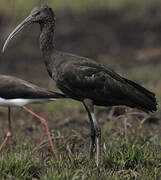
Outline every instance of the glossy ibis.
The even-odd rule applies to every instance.
[[[33,84],[18,78],[12,76],[4,75],[0,75],[0,106],[4,106],[8,107],[8,131],[5,139],[0,147],[0,152],[5,145],[8,141],[10,136],[11,136],[11,107],[15,107],[17,106],[21,107],[26,111],[30,113],[33,116],[40,120],[41,122],[45,127],[49,142],[50,143],[53,154],[56,156],[53,143],[50,134],[48,126],[46,120],[30,110],[30,109],[24,106],[28,104],[39,103],[43,103],[51,101],[54,101],[61,98],[65,98],[65,95],[49,91],[48,91]]]
[[[99,167],[101,163],[101,131],[97,121],[94,115],[94,105],[105,106],[125,105],[130,107],[135,108],[142,110],[146,112],[152,112],[157,110],[156,106],[157,106],[155,95],[154,93],[149,91],[143,87],[132,81],[122,77],[109,68],[105,65],[97,62],[85,57],[81,57],[73,54],[57,51],[55,47],[54,37],[55,27],[55,15],[53,11],[50,7],[46,5],[41,5],[43,6],[38,6],[33,9],[28,17],[13,30],[7,39],[5,43],[3,48],[3,52],[12,38],[16,34],[24,27],[32,23],[39,23],[41,31],[40,38],[40,48],[42,52],[44,61],[45,64],[50,77],[55,81],[57,87],[67,96],[76,100],[82,101],[88,113],[91,129],[91,138],[90,157],[93,157],[95,145],[96,145],[97,155],[97,167]]]

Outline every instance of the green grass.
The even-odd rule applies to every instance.
[[[35,178],[44,180],[48,180],[52,179],[56,180],[67,179],[90,179],[94,180],[107,178],[108,179],[153,179],[155,176],[157,180],[161,175],[161,164],[160,155],[154,155],[157,147],[152,147],[156,149],[152,153],[151,145],[147,145],[143,148],[139,148],[133,147],[127,144],[122,143],[122,147],[114,147],[109,150],[104,144],[103,167],[98,175],[96,168],[95,163],[88,160],[87,153],[71,154],[65,155],[65,157],[59,156],[57,160],[48,157],[46,160],[45,157],[39,157],[35,154],[19,154],[21,155],[10,154],[8,158],[2,158],[0,162],[0,168],[1,176],[0,174],[1,179],[23,179],[25,180]],[[146,150],[148,152],[143,152]]]
[[[55,120],[49,120],[49,125],[52,130],[52,136],[57,153],[57,160],[53,157],[45,134],[44,127],[36,120],[30,116],[18,110],[14,111],[14,112],[18,118],[13,118],[13,136],[1,154],[0,161],[0,179],[7,179],[26,180],[34,178],[43,180],[84,179],[99,180],[110,179],[159,179],[161,176],[161,142],[160,129],[157,124],[149,124],[146,119],[150,116],[139,112],[129,112],[119,117],[116,117],[112,120],[108,118],[108,112],[100,114],[101,108],[97,109],[96,113],[101,125],[103,142],[102,147],[103,147],[102,160],[102,167],[99,174],[97,173],[95,160],[91,161],[89,159],[89,143],[90,139],[89,134],[89,128],[86,122],[87,115],[85,111],[80,109],[82,111],[77,112],[77,116],[71,114],[69,122],[65,120],[65,116],[55,117],[54,112],[50,112],[48,117],[54,117]],[[6,131],[4,127],[8,124],[5,121],[0,125],[1,131],[0,143],[3,139]],[[23,115],[25,118],[20,115],[18,117],[18,113]],[[15,132],[17,128],[20,129],[16,132]],[[22,128],[20,124],[23,124]]]
[[[1,180],[6,179],[20,179],[29,180],[33,178],[37,178],[40,176],[41,168],[42,170],[42,165],[40,159],[35,157],[29,153],[27,154],[18,154],[14,153],[16,154],[10,154],[9,157],[6,158],[2,157],[0,161],[0,176]]]

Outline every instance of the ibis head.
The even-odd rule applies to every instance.
[[[43,6],[38,6],[34,7],[28,17],[23,20],[10,34],[5,42],[3,47],[2,52],[4,52],[11,39],[20,31],[27,25],[31,24],[32,23],[39,23],[42,27],[42,25],[50,23],[54,23],[55,19],[55,16],[53,11],[50,7],[46,5],[41,5]]]

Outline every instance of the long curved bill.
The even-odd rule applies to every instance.
[[[22,30],[24,26],[30,24],[34,18],[32,15],[29,15],[26,19],[21,22],[10,34],[4,44],[4,45],[2,50],[3,54],[8,45],[10,41],[18,32]]]

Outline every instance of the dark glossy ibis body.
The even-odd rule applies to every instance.
[[[152,111],[156,111],[156,104],[155,94],[142,87],[134,82],[122,77],[106,66],[102,64],[96,62],[88,58],[82,57],[75,55],[58,51],[55,48],[54,40],[55,20],[55,16],[53,11],[50,7],[46,6],[38,6],[33,9],[28,17],[19,25],[14,29],[7,39],[3,48],[3,52],[7,45],[14,35],[22,29],[26,25],[32,23],[39,23],[41,29],[40,42],[40,46],[43,56],[46,67],[50,77],[55,81],[58,88],[69,97],[77,100],[82,101],[88,113],[90,121],[91,127],[91,157],[93,157],[93,152],[95,145],[95,140],[97,147],[97,166],[101,165],[100,164],[101,142],[101,132],[97,122],[94,115],[94,105],[107,106],[121,105],[125,105],[133,108],[137,108],[142,110],[146,112]]]
[[[0,147],[0,152],[5,145],[9,139],[11,135],[11,118],[10,120],[11,107],[15,107],[17,106],[21,107],[35,117],[41,121],[44,125],[45,126],[48,137],[48,139],[52,149],[52,152],[56,155],[52,141],[52,140],[50,136],[48,125],[45,119],[39,116],[26,107],[24,106],[28,104],[39,103],[43,103],[51,101],[54,101],[61,98],[65,98],[66,97],[62,94],[57,93],[49,91],[48,91],[33,84],[18,78],[11,76],[4,75],[0,75],[0,106],[4,106],[8,107],[8,131],[5,139]]]

